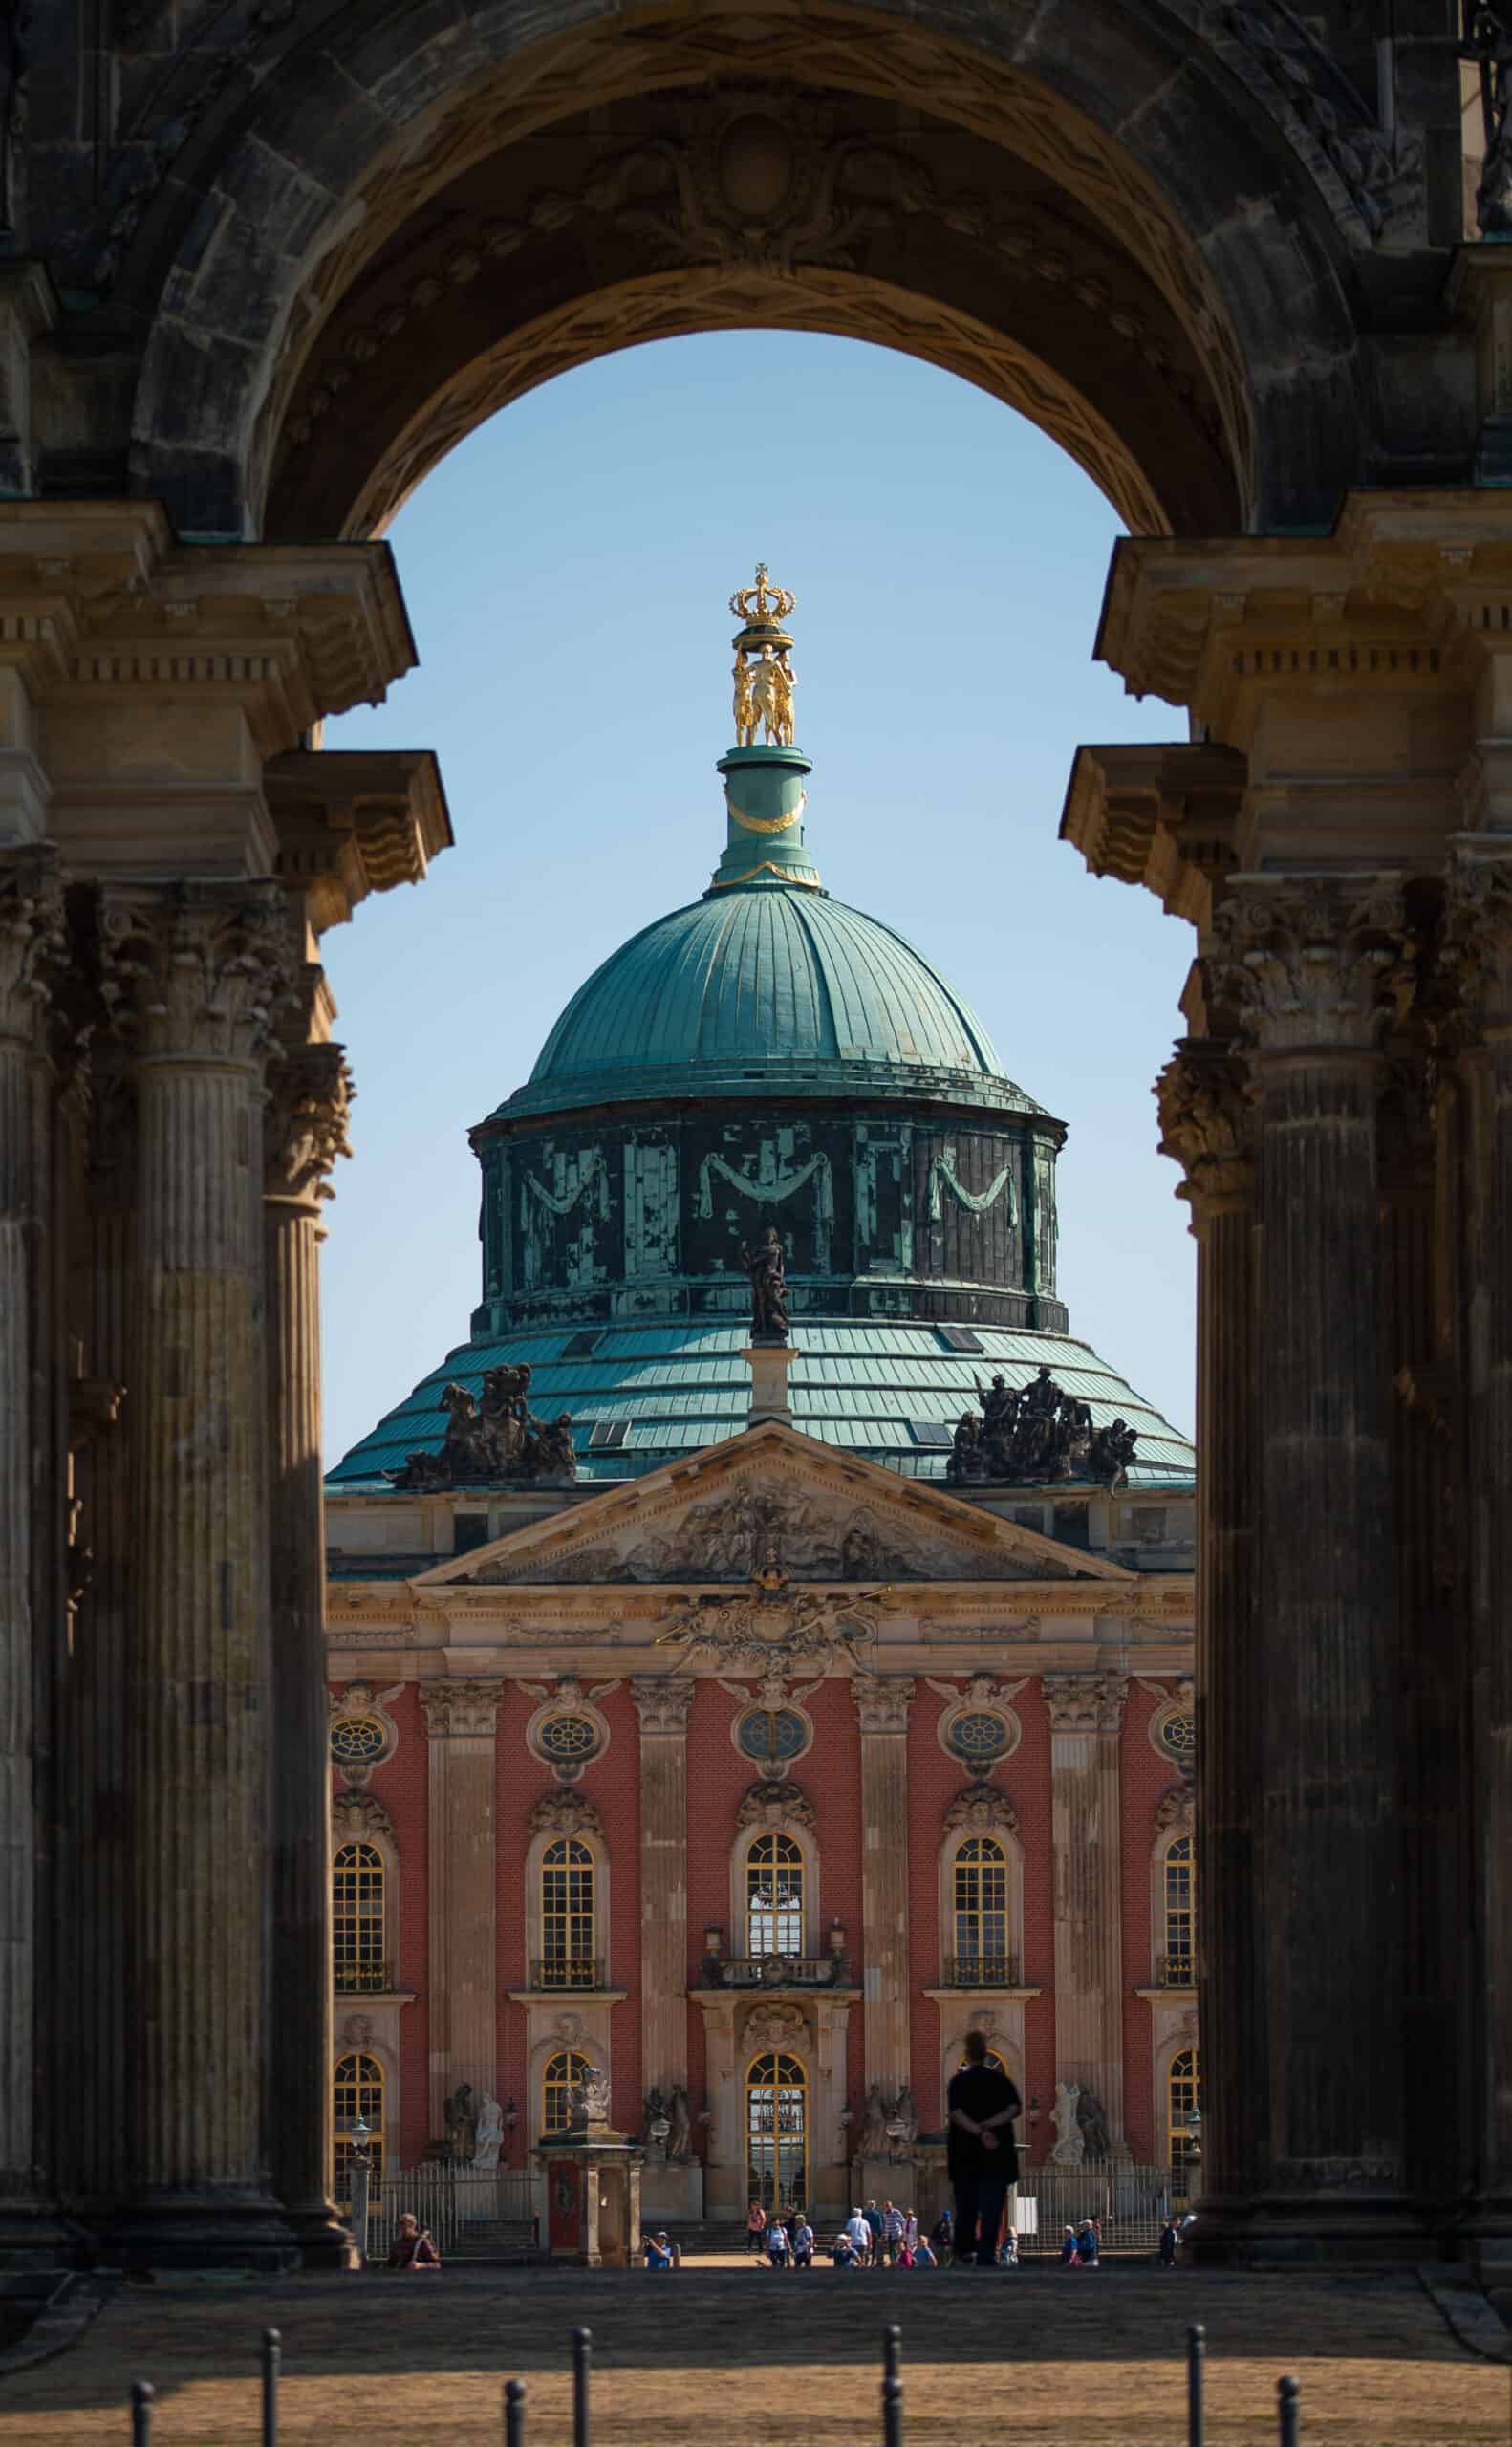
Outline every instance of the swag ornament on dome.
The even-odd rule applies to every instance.
[[[413,1451],[400,1470],[385,1472],[397,1489],[421,1492],[539,1482],[561,1482],[575,1479],[576,1467],[570,1413],[563,1412],[551,1422],[537,1418],[528,1407],[531,1370],[528,1363],[491,1367],[484,1375],[481,1399],[460,1383],[447,1384],[439,1398],[448,1419],[441,1451]]]
[[[963,1413],[957,1427],[946,1477],[951,1484],[987,1482],[1013,1484],[1089,1483],[1117,1489],[1125,1486],[1138,1434],[1121,1417],[1104,1428],[1094,1428],[1090,1406],[1058,1386],[1048,1364],[1041,1364],[1034,1379],[1022,1389],[1011,1388],[1000,1371],[988,1387],[977,1386],[980,1414]]]

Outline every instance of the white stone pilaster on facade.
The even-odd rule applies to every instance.
[[[463,2083],[470,2084],[476,2100],[497,2088],[497,1987],[496,1711],[506,1686],[498,1679],[474,1678],[420,1685],[428,1736],[428,1905],[429,2102],[432,2139],[444,2132],[443,2102]]]
[[[1125,1677],[1109,1672],[1069,1672],[1045,1674],[1042,1689],[1050,1725],[1056,2077],[1100,2098],[1115,2150],[1125,2143],[1119,1745],[1127,1688]]]
[[[862,1949],[864,1964],[865,2083],[878,2085],[887,2102],[911,2081],[907,1731],[916,1684],[910,1676],[858,1674],[852,1686],[860,1728],[861,1772]]]
[[[641,2078],[646,2092],[658,2088],[665,2095],[687,2083],[687,1972],[688,1949],[687,1845],[687,1725],[693,1684],[685,1678],[657,1674],[632,1678],[631,1690],[639,1723],[641,1925]]]

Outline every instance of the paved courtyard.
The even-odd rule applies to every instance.
[[[156,2447],[213,2447],[258,2437],[257,2341],[265,2324],[280,2327],[285,2344],[281,2442],[395,2442],[395,2447],[499,2440],[502,2381],[518,2374],[529,2383],[528,2447],[567,2447],[569,2330],[581,2321],[593,2327],[596,2362],[594,2436],[597,2446],[780,2441],[790,2447],[879,2440],[880,2328],[892,2317],[903,2325],[907,2439],[953,2447],[1108,2440],[1133,2447],[1178,2447],[1184,2415],[1181,2354],[1187,2322],[1200,2317],[1209,2332],[1209,2437],[1214,2446],[1274,2436],[1275,2378],[1290,2369],[1303,2380],[1303,2438],[1351,2447],[1414,2447],[1508,2438],[1512,2372],[1460,2344],[1435,2303],[1412,2276],[1262,2279],[1112,2266],[1093,2274],[1034,2269],[1000,2277],[896,2274],[780,2276],[725,2263],[659,2279],[604,2273],[447,2271],[439,2283],[387,2277],[177,2285],[121,2290],[71,2352],[0,2381],[0,2447],[126,2441],[129,2380],[148,2375],[159,2389]]]

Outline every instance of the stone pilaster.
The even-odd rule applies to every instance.
[[[1257,1907],[1261,1646],[1256,1635],[1256,1478],[1253,1408],[1243,1393],[1255,1381],[1253,1119],[1242,1063],[1227,1043],[1189,1039],[1180,1044],[1157,1085],[1163,1151],[1181,1162],[1198,1254],[1197,1814],[1198,1946],[1202,2089],[1204,2198],[1246,2199],[1254,2183],[1254,2103],[1264,2090],[1260,1927]]]
[[[688,2033],[686,1994],[688,1966],[687,1833],[687,1726],[693,1683],[682,1677],[658,1675],[632,1678],[631,1690],[639,1722],[640,1857],[641,1890],[641,2071],[644,2090],[659,2089],[665,2096],[687,2082]]]
[[[916,1685],[913,1678],[896,1675],[858,1675],[852,1683],[860,1730],[862,1845],[862,1922],[865,2083],[878,2085],[889,2102],[911,2078],[910,2013],[912,1998],[909,1948],[909,1847],[907,1730]]]
[[[1399,1795],[1377,1151],[1383,1037],[1404,965],[1400,891],[1390,878],[1244,877],[1218,912],[1206,971],[1210,999],[1239,1013],[1255,1078],[1259,1267],[1260,1619],[1265,1650],[1261,1743],[1268,2142],[1261,2164],[1257,2226],[1300,2231],[1349,2248],[1388,2248],[1402,2220],[1403,2138]],[[1369,2048],[1340,2046],[1343,2029],[1372,2033]]]
[[[264,1125],[264,1250],[267,1302],[267,1393],[270,1495],[270,1607],[272,1684],[278,1737],[273,1746],[270,1847],[271,1902],[271,2009],[267,2062],[267,2124],[273,2185],[311,2265],[341,2264],[349,2242],[330,2198],[332,2157],[332,2003],[329,1721],[323,1628],[324,1532],[321,1440],[319,1260],[321,1201],[332,1195],[328,1177],[337,1156],[346,1153],[345,1125],[351,1089],[341,1048],[311,1043],[288,1051],[271,1068]]]
[[[1041,1682],[1050,1727],[1055,1995],[1055,2058],[1058,2080],[1078,2085],[1102,2099],[1114,2150],[1124,2147],[1119,1742],[1127,1687],[1124,1678],[1109,1672],[1046,1674]]]
[[[444,2101],[463,2082],[471,2085],[476,2100],[496,2088],[498,2032],[496,1789],[496,1710],[506,1687],[500,1680],[479,1678],[422,1684],[420,1691],[428,1732],[428,1896],[429,2097],[432,2137],[442,2137]]]
[[[0,853],[0,2268],[52,2257],[57,2230],[46,2216],[35,2122],[40,1964],[38,1959],[38,1647],[55,1629],[39,1612],[37,1524],[33,1494],[48,1439],[43,1304],[45,1226],[52,1199],[43,1037],[51,977],[63,946],[61,889],[54,852],[25,848]]]
[[[265,1053],[294,978],[294,951],[285,895],[279,886],[230,880],[117,895],[107,912],[119,967],[133,978],[138,1047],[138,1259],[127,1421],[135,1585],[124,1740],[129,1852],[128,2144],[130,2198],[113,2241],[129,2262],[284,2264],[291,2241],[269,2188],[261,2129],[268,1996],[267,1833],[273,1725],[269,1640],[261,1115]]]
[[[1468,2255],[1504,2283],[1512,2253],[1512,1919],[1507,1907],[1507,1863],[1512,1857],[1512,1651],[1507,1635],[1512,1597],[1512,861],[1503,839],[1458,835],[1448,869],[1440,971],[1450,1023],[1438,1030],[1445,1073],[1439,1094],[1446,1193],[1445,1239],[1458,1263],[1445,1268],[1444,1298],[1458,1419],[1444,1397],[1442,1428],[1462,1433],[1468,1667],[1462,1715],[1469,1776],[1470,1966],[1463,1995],[1470,2018],[1473,2209],[1461,2231]]]

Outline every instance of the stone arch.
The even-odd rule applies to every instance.
[[[198,114],[107,270],[149,335],[134,416],[134,474],[190,531],[376,532],[433,460],[496,406],[556,371],[637,340],[681,331],[787,322],[876,338],[949,364],[1033,417],[1078,457],[1136,530],[1194,533],[1325,517],[1369,459],[1371,416],[1351,302],[1374,206],[1266,86],[1254,45],[1236,33],[1219,48],[1173,10],[1004,6],[962,38],[956,12],[831,1],[783,19],[780,41],[739,13],[579,9],[542,36],[540,12],[508,0],[481,22],[457,0],[439,0],[420,26],[397,11],[300,41]]]

